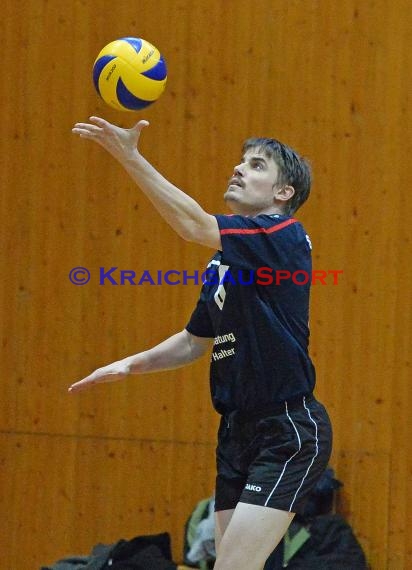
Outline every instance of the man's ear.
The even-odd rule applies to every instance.
[[[289,185],[287,185],[278,188],[275,190],[274,199],[280,201],[285,202],[291,199],[295,193],[295,188]]]

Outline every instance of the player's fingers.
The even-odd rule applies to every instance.
[[[93,134],[86,130],[73,128],[72,131],[75,134],[80,135],[80,137],[93,139]]]
[[[80,136],[81,137],[86,138],[93,139],[98,141],[98,138],[101,133],[100,134],[101,128],[97,131],[93,130],[89,128],[81,127],[75,127],[71,129],[73,133]]]
[[[103,128],[108,126],[112,124],[102,118],[94,116],[89,117],[90,122],[91,121],[95,124],[102,128]]]
[[[100,127],[96,125],[88,123],[81,122],[77,122],[74,126],[75,127],[85,128],[90,130],[92,131],[96,131],[100,132],[103,130],[102,127]]]
[[[68,391],[71,392],[76,392],[84,389],[97,383],[97,378],[96,380],[95,376],[93,372],[92,374],[73,384],[69,387]]]
[[[96,134],[100,133],[104,130],[102,128],[95,125],[90,124],[86,123],[76,123],[73,128],[76,129],[80,129]]]
[[[77,392],[78,392],[85,389],[91,385],[92,385],[96,382],[91,381],[86,383],[82,381],[78,381],[80,382],[75,383],[69,387],[68,392],[72,393]]]
[[[134,130],[136,131],[139,136],[141,132],[145,127],[146,127],[150,125],[149,121],[145,120],[139,120],[135,125],[132,130]]]

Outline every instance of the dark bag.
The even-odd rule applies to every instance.
[[[120,540],[116,543],[112,545],[107,545],[99,544],[94,547],[90,556],[83,559],[84,564],[81,563],[82,559],[73,558],[59,561],[54,566],[42,568],[45,570],[79,570],[177,570],[177,565],[172,562],[170,538],[168,532],[156,535],[139,536],[129,540]]]
[[[304,513],[300,515],[296,515],[283,540],[266,562],[263,570],[279,570],[283,568],[288,568],[292,570],[366,570],[367,566],[365,555],[350,526],[341,516],[332,514],[335,496],[342,483],[335,478],[333,469],[327,468],[312,492],[305,506]]]
[[[349,524],[340,515],[323,515],[315,518],[309,527],[310,537],[307,541],[291,560],[287,566],[291,570],[367,570],[368,566],[364,553]]]

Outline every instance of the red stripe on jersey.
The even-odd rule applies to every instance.
[[[231,228],[219,230],[221,235],[236,234],[255,234],[262,233],[269,234],[280,230],[298,221],[298,220],[292,218],[269,228],[244,229]]]

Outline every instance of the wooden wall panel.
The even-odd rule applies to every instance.
[[[390,453],[371,452],[367,450],[341,450],[335,460],[334,465],[340,477],[344,483],[344,487],[340,492],[337,508],[340,513],[348,519],[357,530],[357,537],[367,553],[372,568],[387,568],[387,559],[390,515],[389,510],[390,482]],[[373,485],[366,486],[363,482],[369,478],[373,472]],[[363,529],[369,529],[365,533]]]
[[[67,394],[67,386],[96,367],[155,344],[185,325],[199,293],[196,285],[99,285],[99,267],[155,272],[172,268],[201,271],[212,251],[182,242],[163,222],[123,172],[100,148],[71,136],[72,123],[96,113],[127,127],[143,115],[152,122],[142,138],[142,152],[169,178],[212,212],[223,212],[221,193],[239,157],[241,140],[251,135],[270,135],[290,143],[312,160],[315,186],[310,200],[299,215],[312,238],[315,269],[343,269],[339,284],[312,287],[312,353],[318,369],[317,395],[327,404],[335,429],[333,465],[344,484],[340,504],[365,548],[374,570],[409,568],[412,563],[408,501],[411,497],[410,380],[411,314],[409,310],[411,273],[409,133],[410,127],[411,12],[408,0],[379,1],[227,0],[189,0],[129,3],[107,1],[5,0],[1,22],[4,78],[0,85],[3,136],[0,141],[0,272],[2,379],[0,390],[1,501],[10,521],[0,539],[1,567],[14,563],[22,570],[78,550],[88,550],[95,542],[159,528],[170,530],[179,556],[182,528],[191,504],[209,492],[214,477],[212,455],[218,418],[208,402],[207,358],[184,370],[130,379],[122,385],[102,386],[74,397]],[[142,114],[121,114],[105,106],[94,92],[90,74],[94,58],[104,44],[125,34],[143,37],[156,44],[166,56],[170,72],[166,91],[159,102]],[[160,502],[136,482],[136,496],[152,514],[137,521],[116,511],[133,468],[141,464],[155,473],[166,464],[161,480],[164,491]],[[100,513],[102,496],[115,522],[111,527],[103,515],[92,523],[80,516],[83,496]],[[91,281],[81,288],[67,280],[71,268],[82,265],[91,270]],[[57,500],[60,520],[52,546],[47,542],[51,507]],[[189,489],[184,504],[171,486],[181,468],[180,485]],[[171,521],[165,505],[177,500],[180,506]],[[113,446],[116,457],[107,459],[107,446]],[[45,487],[45,463],[51,474]]]
[[[99,542],[110,544],[122,538],[130,539],[137,535],[171,532],[175,557],[181,559],[183,546],[183,525],[199,498],[212,495],[214,483],[213,469],[214,461],[214,447],[208,443],[164,442],[155,439],[143,441],[109,438],[79,438],[49,434],[1,435],[0,460],[3,469],[0,478],[3,494],[1,504],[3,511],[10,514],[2,529],[9,535],[0,552],[0,564],[2,568],[34,569],[53,562],[65,556],[90,554],[92,547]],[[13,510],[7,510],[11,498],[13,502]],[[5,470],[15,476],[4,476]]]

